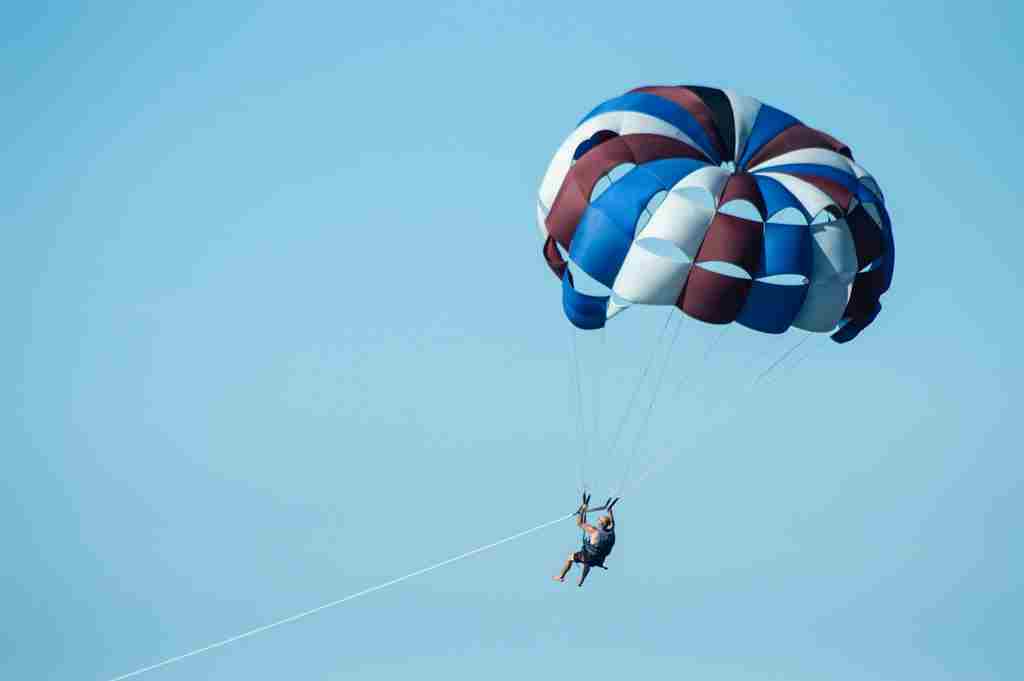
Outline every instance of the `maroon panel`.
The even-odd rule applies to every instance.
[[[561,280],[567,267],[567,263],[562,257],[558,249],[555,239],[550,236],[545,240],[543,251],[544,256],[549,266],[556,276]]]
[[[752,167],[785,153],[803,148],[821,148],[833,151],[852,159],[852,153],[847,145],[825,133],[808,127],[802,124],[788,127],[759,149],[745,166]]]
[[[752,275],[756,270],[761,258],[763,239],[763,223],[717,212],[710,225],[695,260],[699,262],[719,261],[731,263],[742,268]]]
[[[801,173],[785,173],[813,185],[827,194],[841,207],[844,213],[848,210],[853,195],[846,187],[839,183],[829,179],[814,175]]]
[[[683,86],[697,95],[704,103],[710,112],[722,143],[725,148],[725,152],[722,156],[722,161],[735,161],[734,152],[736,139],[735,134],[735,114],[730,100],[727,94],[721,89],[698,85],[688,84]]]
[[[665,86],[645,86],[629,91],[652,94],[672,102],[684,109],[691,114],[705,131],[709,139],[715,146],[721,158],[731,158],[731,151],[727,151],[724,143],[720,136],[711,111],[704,101],[695,93],[685,87]]]
[[[866,266],[881,255],[884,247],[881,229],[869,215],[862,205],[859,205],[845,217],[850,228],[855,246],[859,269]]]
[[[618,138],[633,151],[637,163],[641,163],[662,158],[689,158],[707,163],[707,158],[700,150],[674,138],[648,133],[638,133],[622,136]]]
[[[766,206],[760,190],[753,176],[746,173],[739,172],[731,176],[727,182],[719,200],[719,207],[730,201],[740,199],[748,201],[754,205],[763,220],[766,216]]]
[[[874,310],[877,302],[884,291],[886,279],[886,273],[879,269],[857,274],[852,287],[851,296],[843,316],[855,320],[869,317]]]
[[[683,157],[704,160],[699,151],[679,140],[655,134],[636,134],[615,137],[591,149],[572,165],[557,194],[545,222],[548,231],[563,247],[568,248],[578,223],[589,202],[589,198],[598,180],[614,167],[623,163],[642,163],[658,159]]]
[[[722,324],[730,323],[736,319],[745,302],[752,284],[752,280],[731,277],[707,270],[695,265],[690,271],[687,282],[676,304],[681,309],[687,314],[695,318],[709,323]]]
[[[545,225],[550,235],[565,247],[568,248],[578,223],[589,202],[589,192],[584,194],[579,184],[573,181],[565,181],[561,186],[550,211],[545,220]]]

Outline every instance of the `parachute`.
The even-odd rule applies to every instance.
[[[731,91],[699,86],[656,86],[639,88],[603,103],[588,113],[556,152],[543,179],[536,208],[546,262],[561,282],[563,310],[572,325],[574,384],[577,394],[577,418],[584,446],[583,403],[575,330],[603,329],[609,319],[633,305],[666,306],[670,310],[657,344],[665,339],[675,308],[690,318],[729,329],[734,323],[761,333],[781,335],[792,327],[810,332],[759,374],[755,383],[797,350],[814,333],[829,333],[836,343],[848,343],[875,320],[881,309],[880,299],[892,283],[894,260],[892,229],[881,188],[854,159],[849,146],[779,110]],[[318,606],[115,677],[109,681],[123,681],[322,612],[500,546],[579,515],[576,511]],[[659,354],[664,354],[636,440],[641,441],[682,323],[682,316],[666,352],[652,351],[612,436],[602,445],[614,451],[631,409]],[[610,510],[620,499],[618,492],[590,511]],[[702,353],[705,362],[723,334],[717,334]],[[629,454],[619,491],[627,480],[636,444]],[[591,499],[581,470],[584,505]],[[602,420],[595,400],[594,430]],[[579,291],[582,279],[597,292]]]
[[[879,184],[856,162],[848,145],[776,108],[732,91],[702,86],[646,86],[604,102],[585,115],[554,155],[541,182],[536,209],[546,263],[561,282],[562,308],[573,328],[573,358],[578,422],[584,411],[576,333],[603,329],[612,318],[633,306],[664,306],[686,318],[727,329],[739,325],[760,334],[781,335],[794,328],[809,333],[758,376],[755,384],[814,334],[828,334],[835,343],[849,343],[875,320],[881,309],[880,297],[890,288],[894,270],[894,246],[891,222]],[[613,438],[594,437],[597,444],[614,450],[625,419],[656,357],[652,352]],[[657,377],[643,426],[649,417],[663,377]],[[579,425],[586,457],[586,427]],[[581,488],[588,488],[581,465]]]
[[[881,308],[879,300],[892,284],[894,248],[891,225],[880,186],[854,159],[849,146],[780,110],[731,91],[699,86],[651,86],[636,89],[603,103],[588,113],[556,152],[541,183],[537,207],[545,260],[562,283],[562,300],[566,318],[579,330],[602,328],[611,317],[635,304],[675,306],[688,316],[709,324],[738,324],[766,334],[781,334],[791,327],[826,334],[840,344],[853,339],[875,319]],[[596,296],[577,289],[569,264],[608,291]],[[706,192],[707,202],[694,199],[695,192]],[[784,214],[801,216],[803,220],[779,219]]]

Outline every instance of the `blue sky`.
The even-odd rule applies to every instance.
[[[731,6],[658,3],[269,4],[220,3],[176,7],[35,3],[6,11],[0,30],[4,92],[0,210],[7,237],[0,293],[7,320],[0,338],[0,447],[8,463],[0,494],[0,526],[7,546],[1,580],[0,678],[105,679],[358,590],[553,518],[574,505],[579,457],[568,378],[569,337],[534,224],[534,193],[551,154],[581,115],[601,101],[639,84],[690,82],[729,87],[777,106],[843,139],[885,188],[899,250],[895,282],[879,321],[847,347],[812,341],[809,356],[751,392],[743,386],[789,343],[737,332],[701,362],[709,330],[685,325],[666,374],[668,386],[695,371],[699,381],[659,400],[639,460],[672,462],[624,499],[614,566],[581,592],[548,579],[578,538],[568,523],[243,643],[152,672],[150,679],[257,679],[547,678],[595,667],[605,673],[731,681],[790,679],[1005,679],[1020,676],[1021,519],[1020,324],[1019,131],[1022,10],[1012,3],[739,3]],[[609,328],[607,344],[580,339],[586,377],[602,376],[603,438],[664,318],[655,311],[628,311]]]

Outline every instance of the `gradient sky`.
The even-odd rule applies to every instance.
[[[575,673],[704,681],[1020,679],[1024,565],[1020,398],[1021,297],[1020,86],[1024,13],[1016,3],[956,3],[659,3],[240,3],[22,3],[4,9],[0,29],[0,81],[3,85],[0,217],[6,233],[0,295],[6,320],[0,341],[0,449],[3,453],[0,679],[102,680],[345,595],[554,518],[575,505],[579,450],[568,378],[570,338],[534,224],[534,193],[550,156],[581,115],[603,100],[640,84],[690,82],[735,88],[841,137],[885,188],[897,243],[896,279],[878,322],[847,347],[821,342],[750,392],[749,381],[792,341],[736,332],[703,362],[709,331],[692,321],[682,329],[639,461],[672,461],[623,500],[617,553],[584,591],[548,579],[579,536],[565,524],[280,629],[151,673],[153,681],[205,679],[548,679]],[[664,318],[658,311],[632,310],[612,322],[604,348],[590,336],[579,340],[585,378],[602,377],[597,439],[605,441]],[[610,460],[592,474],[615,478]]]

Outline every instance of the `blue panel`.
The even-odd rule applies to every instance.
[[[842,344],[854,339],[858,334],[874,321],[881,309],[881,305],[876,303],[874,310],[868,317],[862,319],[849,321],[830,336],[833,341]]]
[[[616,223],[622,232],[632,239],[637,221],[645,207],[656,193],[668,188],[659,176],[647,171],[646,167],[654,164],[644,164],[633,169],[605,190],[592,204]]]
[[[563,279],[563,308],[567,318],[576,327],[587,330],[601,328],[605,325],[607,304],[610,297],[592,296],[578,292],[571,283],[571,276],[567,267]]]
[[[686,158],[668,158],[648,162],[636,167],[635,171],[648,173],[657,177],[662,189],[668,190],[681,180],[696,170],[710,166],[707,162]]]
[[[633,241],[632,230],[626,232],[599,208],[592,204],[587,207],[578,225],[570,245],[570,258],[589,275],[610,289]]]
[[[784,112],[768,105],[762,105],[756,118],[739,163],[737,164],[738,168],[745,168],[748,161],[759,149],[787,128],[800,123],[799,120]]]
[[[880,198],[866,186],[858,182],[855,196],[863,203],[882,204],[882,199]]]
[[[642,212],[652,197],[660,191],[669,189],[681,179],[707,164],[691,159],[664,159],[643,164],[634,168],[613,184],[592,203],[588,206],[580,220],[570,245],[570,256],[587,274],[610,288],[623,262],[634,237],[635,227]]]
[[[686,134],[717,164],[721,162],[720,158],[700,124],[687,110],[668,100],[649,93],[636,92],[627,94],[607,101],[595,108],[581,120],[580,124],[600,114],[615,111],[631,111],[651,115],[672,125]]]
[[[753,176],[765,201],[767,213],[769,217],[788,207],[795,208],[803,214],[809,223],[812,218],[800,202],[780,183],[772,178],[760,176],[754,172]]]
[[[808,286],[789,286],[769,283],[754,280],[745,303],[736,321],[742,325],[754,330],[768,333],[781,334],[787,330],[799,312],[807,292]]]
[[[854,175],[827,165],[804,163],[797,163],[795,164],[783,164],[775,166],[760,167],[757,172],[774,172],[809,175],[831,180],[843,186],[854,194],[857,190],[860,183]]]
[[[872,191],[862,184],[858,182],[855,194],[858,199],[863,203],[881,203],[880,199]]]
[[[886,279],[883,291],[887,291],[891,285],[894,272],[895,250],[891,222],[887,211],[882,203],[875,204],[881,215],[884,229],[882,230],[884,247],[886,256],[883,262],[883,267],[886,273]]]
[[[862,184],[854,175],[832,167],[818,164],[782,164],[782,165],[760,168],[757,172],[777,172],[793,174],[801,174],[820,177],[831,180],[843,186],[856,196],[862,203],[880,203],[878,197]]]
[[[613,184],[592,203],[621,226],[622,230],[632,236],[638,219],[652,197],[660,191],[671,189],[677,182],[699,168],[706,167],[706,163],[689,159],[663,159],[638,165]]]
[[[804,225],[790,225],[778,223],[765,223],[764,229],[763,251],[760,268],[755,277],[763,277],[784,274],[799,274],[809,278],[812,270],[812,240],[809,228]]]
[[[778,334],[783,333],[788,329],[799,312],[805,298],[808,286],[774,284],[755,279],[745,304],[736,321],[747,327],[761,332]],[[812,239],[807,225],[790,225],[778,223],[766,223],[764,227],[763,253],[759,270],[755,277],[763,277],[784,274],[798,274],[809,278],[812,267]]]

